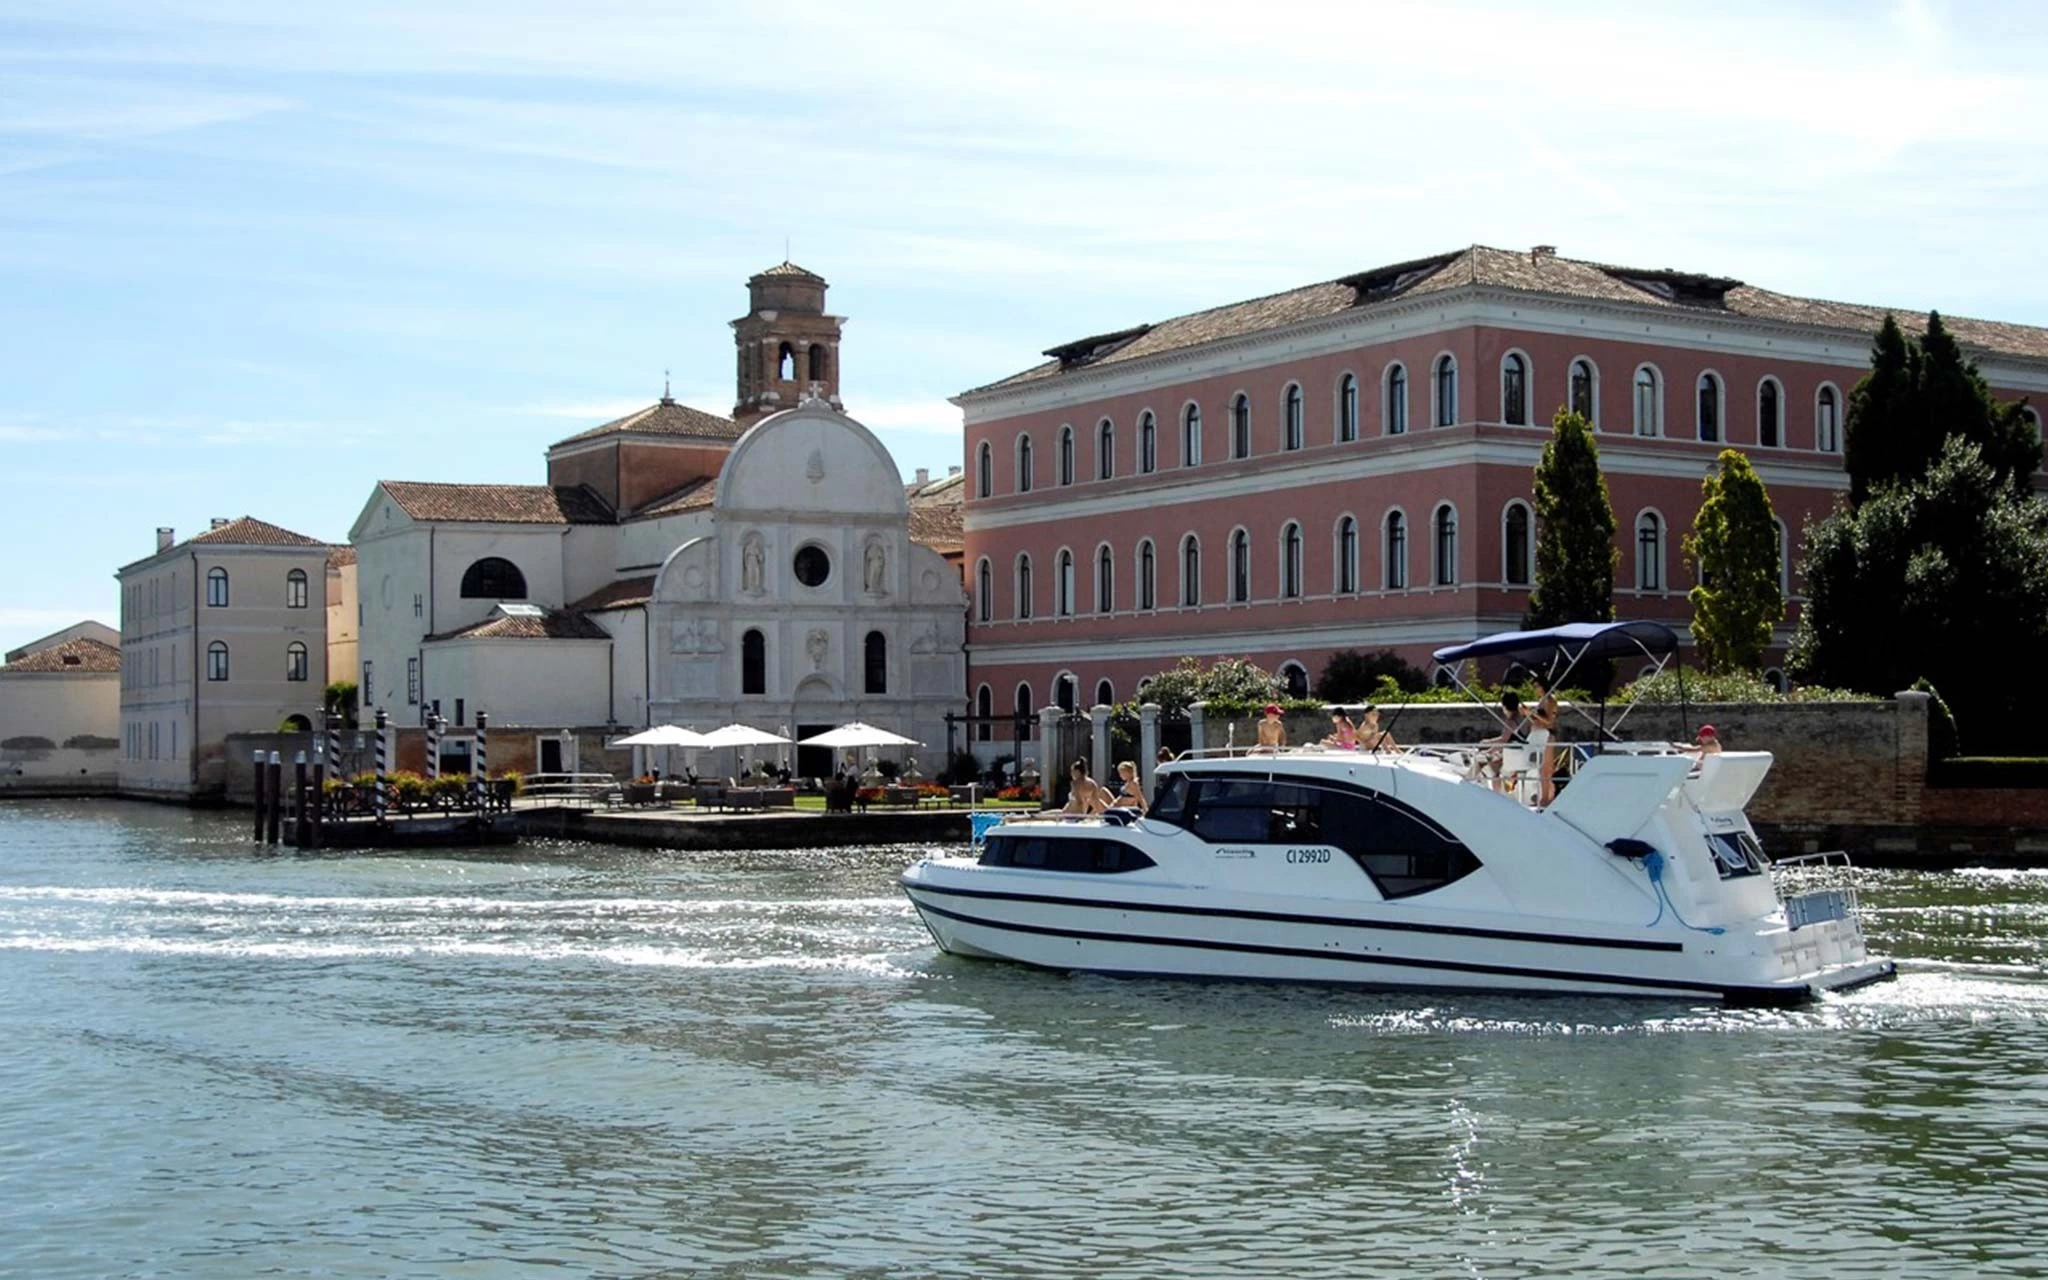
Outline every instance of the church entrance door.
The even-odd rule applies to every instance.
[[[796,774],[801,777],[830,778],[835,771],[836,763],[831,748],[799,745],[796,749]],[[797,725],[795,737],[799,743],[804,739],[828,732],[836,726],[832,724],[801,723]]]

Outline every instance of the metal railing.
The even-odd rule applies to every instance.
[[[518,797],[519,801],[554,806],[589,809],[603,803],[613,793],[621,790],[622,784],[609,773],[532,773],[523,779]]]

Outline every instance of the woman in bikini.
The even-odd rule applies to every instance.
[[[1147,811],[1148,806],[1141,789],[1138,769],[1134,761],[1122,761],[1117,767],[1121,785],[1112,807],[1135,810],[1141,816]]]
[[[1390,731],[1381,729],[1379,711],[1376,706],[1367,705],[1358,732],[1359,743],[1366,751],[1386,751],[1391,752],[1401,750]]]
[[[1539,700],[1528,708],[1528,743],[1537,756],[1539,777],[1539,806],[1546,807],[1555,799],[1554,769],[1556,757],[1549,744],[1559,721],[1559,705],[1552,691],[1549,678],[1539,673],[1532,677],[1540,696]]]
[[[1331,712],[1332,732],[1324,740],[1324,745],[1345,750],[1355,749],[1358,745],[1357,728],[1341,708],[1333,708]]]

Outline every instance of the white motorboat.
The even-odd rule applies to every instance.
[[[1854,890],[1844,882],[1793,889],[1783,881],[1847,865],[1841,854],[1769,861],[1743,810],[1773,763],[1768,752],[1693,753],[1678,744],[1605,742],[1581,761],[1551,805],[1538,809],[1523,789],[1493,784],[1485,746],[1462,745],[1389,751],[1311,747],[1193,753],[1162,767],[1150,813],[1008,819],[987,834],[977,856],[928,856],[904,872],[901,884],[943,951],[1056,969],[1114,974],[1420,988],[1645,996],[1783,1005],[1892,976],[1892,962],[1867,956]],[[1562,654],[1573,662],[1643,652],[1660,659],[1676,652],[1676,637],[1658,624],[1620,622],[1505,635],[1438,652],[1439,662],[1493,654]]]

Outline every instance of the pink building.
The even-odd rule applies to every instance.
[[[1883,309],[1790,297],[1711,275],[1607,266],[1560,257],[1548,246],[1523,253],[1476,247],[1056,346],[1045,363],[955,398],[965,413],[965,564],[970,592],[969,694],[981,714],[1131,698],[1141,678],[1186,656],[1247,656],[1306,689],[1333,650],[1393,648],[1421,664],[1433,647],[1520,624],[1534,571],[1531,478],[1556,408],[1570,403],[1594,421],[1618,527],[1617,613],[1686,624],[1692,578],[1680,545],[1696,514],[1702,479],[1724,445],[1745,450],[1766,482],[1787,537],[1787,595],[1798,607],[1797,544],[1804,521],[1824,514],[1849,487],[1841,456],[1847,392],[1863,374]],[[1948,318],[2001,398],[2048,393],[2048,329]],[[1911,333],[1925,316],[1898,314]]]

